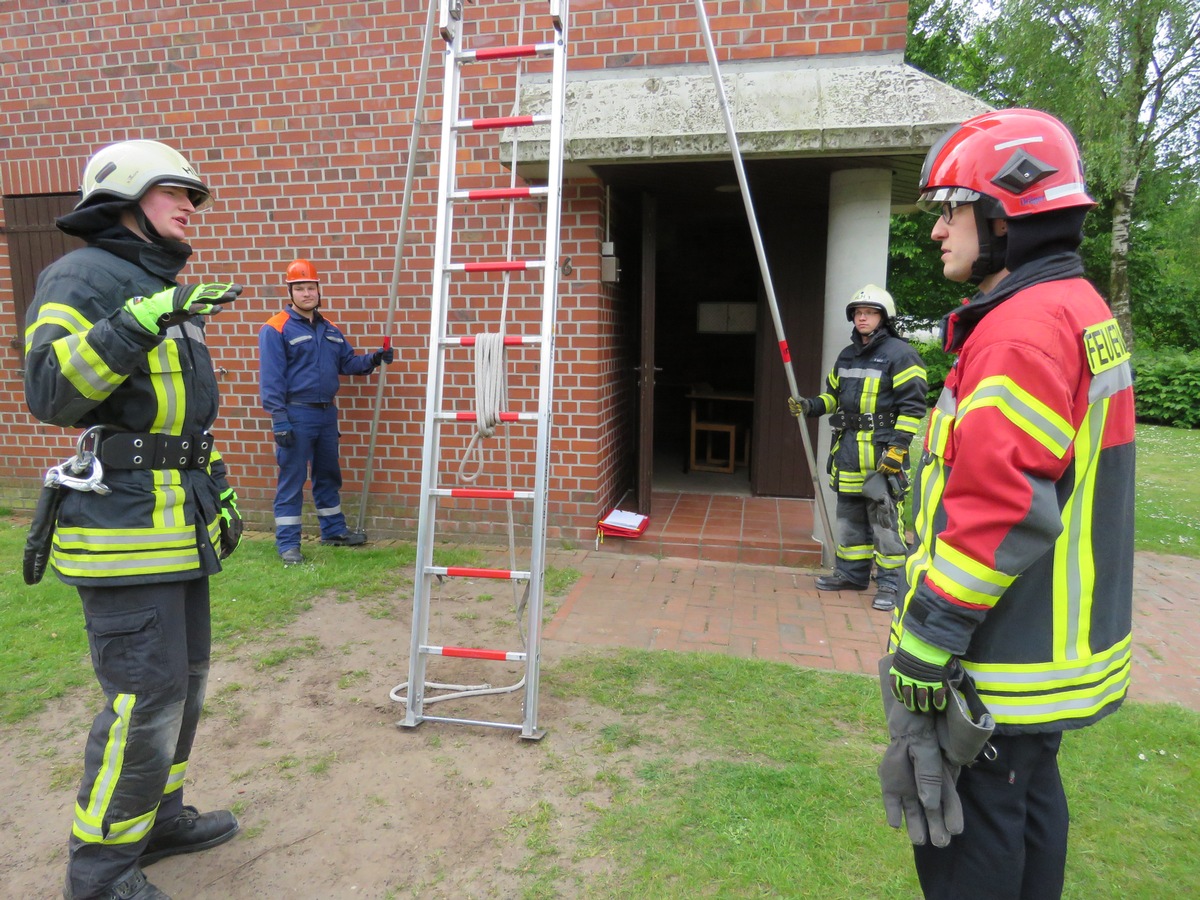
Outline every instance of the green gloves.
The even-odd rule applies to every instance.
[[[914,713],[926,713],[945,710],[947,702],[947,667],[951,660],[951,654],[920,639],[910,631],[906,630],[894,655],[889,672],[892,694],[905,708]]]
[[[886,476],[897,476],[903,471],[906,453],[904,449],[896,446],[888,447],[886,452],[879,462],[877,468],[878,471]]]
[[[149,297],[134,297],[125,302],[124,309],[132,315],[145,330],[153,334],[162,334],[170,327],[193,315],[211,315],[220,312],[224,304],[235,300],[243,289],[240,285],[228,283],[213,283],[169,287]]]
[[[243,531],[243,521],[237,506],[237,498],[233,488],[228,488],[220,496],[221,508],[219,521],[220,537],[220,559],[226,559],[235,551],[239,544]]]
[[[814,407],[813,400],[806,398],[798,398],[789,396],[788,401],[789,412],[794,416],[798,417],[805,416],[810,416]]]
[[[945,758],[938,740],[935,717],[911,712],[896,701],[889,683],[894,668],[891,658],[885,656],[879,663],[882,696],[891,741],[878,768],[887,823],[895,829],[906,823],[910,841],[916,846],[930,842],[937,847],[948,846],[952,836],[963,833],[964,825],[962,806],[955,787],[960,767],[952,764]]]

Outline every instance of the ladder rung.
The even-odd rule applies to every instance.
[[[554,41],[541,43],[495,47],[464,51],[458,57],[459,61],[466,62],[478,60],[491,60],[514,59],[542,55],[551,55],[556,47]]]
[[[478,272],[489,272],[522,271],[545,268],[545,260],[495,260],[489,261],[462,263],[451,263],[446,265],[445,269],[451,271]]]
[[[434,415],[439,421],[478,422],[478,415],[474,412],[463,412],[451,413],[441,412]],[[530,421],[537,421],[538,415],[533,413],[500,412],[498,421],[505,422]]]
[[[525,571],[464,567],[445,567],[431,566],[424,569],[425,574],[434,575],[443,575],[455,577],[470,577],[517,581],[529,579],[530,573]]]
[[[503,346],[536,345],[541,343],[541,338],[537,336],[512,336],[506,335],[503,339]],[[472,347],[477,344],[477,336],[443,338],[441,343],[445,346],[457,346]]]
[[[527,658],[527,653],[518,651],[508,651],[461,647],[445,646],[422,645],[419,651],[430,655],[487,660],[524,662]]]
[[[430,494],[434,496],[471,499],[484,499],[523,500],[533,499],[534,493],[530,491],[524,491],[500,489],[483,489],[473,488],[467,489],[457,488],[455,489],[431,489]]]
[[[553,118],[547,114],[527,115],[477,118],[457,120],[454,127],[460,130],[493,130],[512,127],[524,127],[536,125],[549,124]]]
[[[452,200],[471,200],[475,201],[517,199],[547,196],[549,192],[548,186],[535,186],[532,187],[498,188],[490,189],[478,189],[453,192],[450,196]]]

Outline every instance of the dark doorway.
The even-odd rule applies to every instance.
[[[786,413],[787,384],[751,232],[732,162],[603,167],[601,173],[614,192],[614,205],[641,209],[648,195],[654,200],[654,235],[635,233],[646,221],[640,216],[624,215],[614,236],[619,246],[637,246],[654,257],[654,289],[631,285],[644,314],[652,314],[653,328],[638,331],[651,336],[652,353],[642,346],[631,353],[654,378],[652,414],[643,424],[653,444],[652,488],[662,492],[812,497],[812,489],[795,423]],[[828,173],[806,172],[799,161],[776,161],[748,167],[755,204],[800,390],[815,392],[818,386]],[[645,485],[635,485],[640,497]]]

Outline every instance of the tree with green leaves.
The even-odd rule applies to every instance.
[[[1174,179],[1179,197],[1185,201],[1200,169],[1200,10],[1195,0],[1104,0],[1048,4],[1041,0],[917,0],[913,3],[908,59],[931,73],[998,106],[1025,106],[1043,109],[1064,120],[1078,136],[1088,169],[1089,189],[1111,224],[1108,233],[1107,297],[1129,344],[1133,344],[1130,266],[1139,255],[1135,243],[1143,238],[1146,216],[1138,209],[1144,186],[1152,174],[1166,169],[1183,175]],[[1165,197],[1156,189],[1155,202]]]

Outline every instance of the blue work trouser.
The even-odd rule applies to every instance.
[[[894,530],[881,527],[874,522],[871,513],[875,502],[861,494],[839,493],[837,497],[837,531],[836,570],[852,583],[865,585],[870,583],[873,560],[876,567],[876,580],[880,589],[898,591],[900,574],[906,555],[901,522]]]
[[[79,587],[94,672],[105,696],[105,707],[95,716],[85,749],[84,767],[69,845],[67,885],[71,899],[97,897],[138,860],[156,818],[164,820],[177,816],[183,809],[183,782],[204,699],[210,660],[211,633],[209,583],[205,577],[186,581],[116,587]]]
[[[276,447],[279,476],[274,508],[277,550],[281,551],[299,547],[302,517],[303,491],[311,467],[312,492],[322,539],[344,534],[348,529],[339,503],[342,479],[339,461],[339,434],[336,408],[332,403],[322,409],[288,404],[288,416],[293,428],[294,444],[289,448]]]
[[[926,900],[1058,900],[1062,896],[1068,841],[1069,811],[1057,761],[1062,732],[995,736],[990,740],[997,753],[995,760],[981,758],[971,767],[962,769],[956,786],[963,806],[964,830],[943,849],[929,844],[913,848],[917,872]]]

